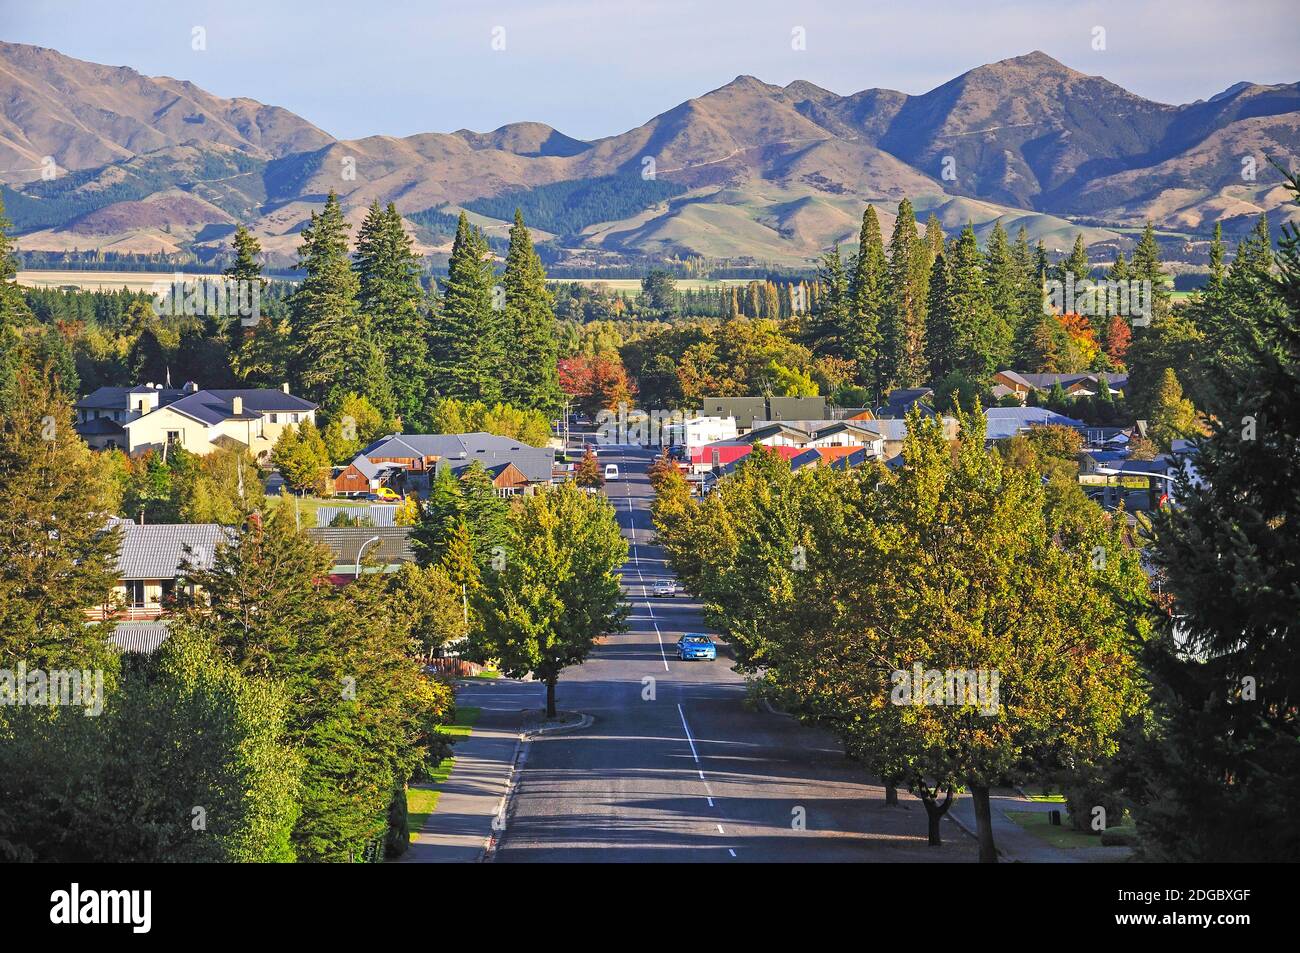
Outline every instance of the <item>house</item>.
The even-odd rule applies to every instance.
[[[902,419],[915,406],[919,404],[923,413],[931,417],[937,416],[932,406],[934,393],[932,388],[926,387],[897,389],[890,392],[885,402],[877,410],[875,416],[884,419]]]
[[[150,410],[123,425],[126,433],[126,449],[133,454],[149,449],[161,450],[167,447],[178,447],[203,456],[219,446],[238,446],[246,448],[258,461],[266,461],[281,433],[315,419],[316,404],[290,394],[286,383],[281,389],[240,389],[198,390]]]
[[[754,418],[765,419],[770,416],[767,409],[767,399],[763,397],[703,397],[701,412],[703,416],[729,417],[734,419],[739,432],[743,432],[752,429]]]
[[[734,418],[738,432],[751,430],[756,420],[781,421],[791,419],[824,419],[827,415],[827,402],[825,397],[704,397],[702,415]]]
[[[397,525],[396,518],[397,504],[374,504],[369,506],[318,506],[316,513],[316,526],[321,527],[331,526],[334,520],[342,515],[358,521],[361,526],[380,527],[392,527]]]
[[[747,454],[753,446],[760,445],[773,449],[792,462],[801,454],[811,451],[817,453],[817,461],[827,462],[863,449],[872,456],[883,456],[884,442],[876,428],[878,421],[852,421],[819,419],[780,421],[755,420],[753,428],[745,435],[734,440],[720,441],[690,450],[689,458],[691,469],[697,472],[722,468],[734,463]]]
[[[491,475],[494,483],[504,493],[527,492],[531,487],[552,483],[555,457],[554,449],[533,447],[513,439],[480,432],[461,434],[393,434],[376,441],[362,451],[362,456],[375,465],[392,464],[409,473],[429,474],[446,468],[459,477],[467,466],[477,462]]]
[[[680,422],[668,424],[664,429],[663,443],[682,446],[688,449],[723,440],[733,439],[739,435],[735,417],[693,416]]]
[[[337,586],[356,580],[360,572],[396,572],[402,563],[414,561],[415,555],[410,542],[411,526],[390,527],[315,527],[306,529],[308,536],[331,551],[335,562],[330,574],[330,581]]]
[[[335,476],[333,482],[335,494],[349,496],[373,492],[386,485],[391,478],[405,472],[405,466],[400,463],[390,462],[376,463],[363,455],[359,455]]]
[[[121,540],[116,565],[116,581],[108,603],[93,611],[98,619],[146,620],[155,619],[165,611],[167,598],[175,593],[178,578],[186,564],[199,569],[210,568],[218,545],[231,539],[234,531],[217,524],[157,524],[141,525],[115,518],[109,524],[118,528]]]
[[[1058,384],[1067,395],[1073,397],[1090,397],[1100,393],[1104,377],[1111,395],[1121,396],[1127,384],[1127,375],[1120,373],[1109,375],[1102,373],[1032,373],[1004,370],[994,373],[994,394],[999,397],[1006,393],[1014,394],[1023,401],[1031,391],[1046,394]]]
[[[75,416],[73,428],[93,450],[126,448],[125,424],[198,390],[197,385],[189,381],[180,390],[150,383],[133,387],[103,386],[73,404]]]
[[[1041,407],[1022,407],[1008,408],[994,407],[986,410],[986,442],[1009,438],[1034,426],[1055,425],[1068,427],[1082,431],[1086,430],[1086,425],[1081,421]]]

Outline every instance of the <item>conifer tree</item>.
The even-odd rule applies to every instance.
[[[955,368],[971,379],[981,381],[989,376],[1008,360],[1011,349],[1011,329],[995,318],[982,268],[983,261],[972,226],[968,224],[955,241],[949,269],[947,295],[953,328]]]
[[[0,566],[0,668],[10,669],[21,659],[31,668],[109,667],[112,659],[104,626],[87,623],[85,610],[106,606],[115,577],[118,532],[107,527],[109,490],[103,466],[72,428],[72,410],[48,376],[28,367],[17,373],[12,400],[0,405]]]
[[[0,195],[0,398],[6,397],[13,386],[19,360],[19,337],[17,328],[30,320],[31,314],[16,281],[17,263],[14,255],[15,245],[8,233],[11,224],[5,215],[3,199]]]
[[[845,355],[846,330],[850,317],[851,304],[847,278],[838,245],[823,256],[819,277],[826,290],[819,302],[819,306],[808,325],[806,343],[816,356]]]
[[[443,288],[441,309],[434,322],[431,337],[431,357],[438,396],[495,403],[501,396],[501,379],[504,361],[501,309],[494,305],[504,305],[504,295],[494,295],[494,268],[487,243],[479,228],[470,226],[463,212],[459,220]]]
[[[1088,256],[1082,233],[1078,233],[1076,237],[1070,255],[1060,261],[1055,270],[1055,277],[1064,284],[1067,274],[1073,274],[1076,285],[1083,280],[1090,278],[1091,272]]]
[[[232,236],[231,247],[233,254],[233,262],[222,272],[225,277],[234,281],[248,283],[250,288],[254,283],[259,290],[265,287],[266,281],[262,276],[262,250],[259,240],[240,222]],[[229,321],[226,337],[230,354],[238,354],[243,345],[246,336],[244,326],[238,315]],[[260,320],[271,320],[260,316]]]
[[[1035,254],[1029,243],[1027,228],[1023,225],[1019,228],[1012,253],[1017,273],[1017,284],[1021,292],[1021,300],[1018,319],[1015,323],[1018,341],[1027,324],[1043,311],[1043,288],[1037,271]]]
[[[509,358],[503,384],[502,400],[517,408],[536,408],[551,414],[558,413],[563,404],[556,366],[558,351],[553,300],[546,286],[546,274],[520,210],[516,209],[505,266],[503,281],[505,293],[505,325]]]
[[[918,237],[914,210],[909,200],[905,198],[900,202],[894,229],[889,246],[888,297],[883,345],[885,353],[885,371],[883,375],[889,386],[913,386],[921,384],[926,371],[924,350],[925,286],[928,281],[928,267],[926,249]],[[920,280],[919,270],[922,265],[926,269],[925,281]]]
[[[337,196],[331,190],[322,213],[312,213],[310,223],[302,230],[298,264],[307,274],[290,299],[292,338],[296,353],[295,369],[299,392],[307,398],[331,407],[350,391],[370,395],[379,383],[368,374],[369,366],[363,319],[358,306],[359,282],[349,260],[347,228]]]
[[[874,206],[867,205],[863,215],[858,252],[854,260],[848,290],[850,302],[849,346],[844,356],[857,362],[856,381],[865,387],[877,403],[883,402],[882,324],[886,300],[886,286],[888,263],[884,252],[882,232]]]
[[[1216,222],[1214,229],[1209,258],[1209,274],[1208,283],[1212,288],[1222,282],[1225,272],[1225,252],[1221,222]]]
[[[1152,306],[1151,320],[1153,321],[1166,315],[1170,307],[1170,297],[1167,285],[1167,278],[1155,237],[1153,224],[1148,220],[1141,237],[1133,253],[1131,264],[1132,280],[1151,282]]]
[[[941,251],[934,260],[928,291],[926,336],[925,341],[930,380],[936,383],[957,367],[957,348],[956,331],[949,293],[948,257]]]
[[[1009,342],[1019,338],[1027,316],[1025,306],[1025,277],[1018,256],[1019,244],[1013,249],[999,219],[990,234],[985,254],[985,272],[989,301],[995,323]],[[1012,355],[1007,351],[1000,356],[1002,361],[1009,359]],[[1023,252],[1028,253],[1027,240]]]
[[[358,233],[355,264],[358,280],[358,304],[383,369],[391,388],[391,402],[396,412],[412,430],[425,423],[429,395],[428,322],[423,310],[424,293],[419,280],[420,262],[402,225],[402,219],[392,202],[383,210],[376,201],[370,207]],[[369,359],[372,366],[376,360],[372,353]],[[383,404],[384,397],[376,395]]]
[[[1300,236],[1293,224],[1286,226],[1269,276],[1251,283],[1257,291],[1239,311],[1231,296],[1219,298],[1233,319],[1221,321],[1228,351],[1241,355],[1242,365],[1224,368],[1213,352],[1202,357],[1211,380],[1204,408],[1212,431],[1198,442],[1194,480],[1189,473],[1175,485],[1177,504],[1154,514],[1154,558],[1172,605],[1160,640],[1153,642],[1145,660],[1155,702],[1152,730],[1142,748],[1141,777],[1134,779],[1140,848],[1146,860],[1182,862],[1288,862],[1300,848],[1300,804],[1294,797],[1295,778],[1299,777],[1300,641],[1296,631],[1300,613],[1300,464]],[[1300,199],[1300,178],[1289,176],[1288,189]]]

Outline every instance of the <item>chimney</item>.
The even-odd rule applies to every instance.
[[[290,393],[290,387],[288,382],[284,382],[282,385],[282,389],[283,393],[288,394]]]
[[[243,412],[243,402],[242,397],[238,396],[232,397],[232,414],[235,416],[240,416]]]

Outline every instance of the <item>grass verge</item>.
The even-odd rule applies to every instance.
[[[1007,816],[1023,828],[1050,846],[1060,849],[1074,849],[1084,847],[1099,847],[1104,846],[1099,835],[1084,833],[1075,830],[1069,826],[1068,817],[1063,813],[1062,826],[1052,826],[1049,821],[1049,811],[1027,812],[1014,812],[1008,811]],[[1110,831],[1134,833],[1135,829],[1132,819],[1126,816],[1121,824],[1112,826]]]
[[[408,787],[407,796],[408,829],[412,840],[422,829],[427,819],[436,809],[441,789],[454,768],[456,758],[452,756],[441,760],[431,774],[431,778],[419,787]],[[480,713],[480,709],[472,706],[457,706],[457,724],[439,726],[439,732],[454,738],[468,737],[472,731],[472,727]]]

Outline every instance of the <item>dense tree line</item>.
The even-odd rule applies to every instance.
[[[638,173],[565,181],[534,187],[521,192],[508,192],[500,196],[477,199],[467,203],[466,208],[492,218],[509,219],[514,211],[522,211],[536,227],[559,236],[573,236],[589,225],[620,220],[687,191],[685,186],[655,178],[644,178]]]

